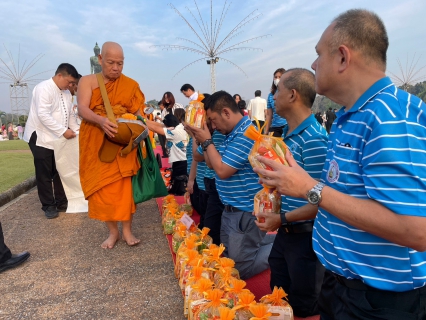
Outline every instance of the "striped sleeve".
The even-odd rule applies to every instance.
[[[237,170],[242,170],[247,162],[248,156],[255,142],[242,135],[239,139],[234,140],[226,146],[226,151],[222,157],[222,162],[227,165]]]
[[[273,109],[274,105],[274,101],[272,93],[269,93],[267,101],[267,109]]]

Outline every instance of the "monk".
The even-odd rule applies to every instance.
[[[132,192],[131,177],[136,174],[140,167],[137,157],[137,148],[123,158],[119,152],[112,163],[101,162],[98,155],[105,134],[111,137],[117,133],[117,126],[108,120],[97,78],[95,74],[81,77],[78,88],[78,106],[79,114],[83,119],[80,129],[79,141],[80,145],[80,178],[83,191],[88,203],[90,218],[106,222],[109,232],[109,236],[100,246],[105,249],[112,249],[120,238],[118,222],[122,222],[122,239],[130,246],[137,245],[140,241],[131,232],[132,217],[136,209]],[[102,74],[111,106],[116,117],[120,117],[123,113],[141,114],[140,110],[144,106],[145,98],[136,81],[122,74],[124,59],[123,48],[115,42],[105,42],[102,47],[101,53],[98,57],[102,68]]]

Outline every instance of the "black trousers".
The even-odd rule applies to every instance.
[[[270,285],[272,290],[274,286],[283,288],[288,295],[289,302],[293,309],[295,315],[299,317],[305,317],[319,314],[318,305],[318,299],[323,281],[325,269],[318,260],[312,248],[312,232],[296,233],[286,233],[281,227],[276,237],[268,259],[271,272],[271,278]]]
[[[11,258],[12,255],[10,250],[6,245],[4,241],[4,236],[3,234],[1,222],[0,223],[0,263],[2,263],[6,261]]]
[[[162,149],[163,156],[167,156],[168,154],[167,155],[166,142],[166,137],[164,135],[158,134],[158,138]]]
[[[272,127],[269,129],[269,133],[271,133],[272,132],[274,137],[282,137],[283,133],[283,126],[281,127]]]
[[[204,220],[204,226],[210,229],[209,235],[213,238],[213,244],[220,245],[220,234],[222,213],[224,210],[224,206],[221,201],[218,193],[216,187],[215,179],[204,178],[206,192],[208,196],[205,215]]]
[[[203,190],[199,189],[198,184],[196,178],[194,181],[193,192],[190,196],[191,203],[196,212],[200,215],[200,221],[198,226],[201,230],[205,225],[204,224],[205,211],[205,207],[203,207],[204,199],[206,198],[206,194]]]
[[[333,280],[334,277],[331,271],[326,271],[325,279],[328,279],[328,286],[326,280],[321,292],[320,307],[322,320],[341,319],[355,320],[356,319],[382,319],[391,320],[426,319],[426,286],[418,289],[405,292],[393,292],[380,290],[370,287],[366,290],[362,290],[350,288],[345,285]],[[322,310],[331,310],[331,313],[323,314]]]
[[[61,206],[66,206],[68,202],[58,173],[56,169],[55,159],[53,150],[42,147],[36,145],[37,135],[34,130],[29,142],[29,146],[33,155],[34,159],[35,172],[38,192],[39,198],[42,205],[42,208],[45,212],[49,207],[54,208]]]
[[[332,121],[331,123],[327,122],[326,123],[325,125],[327,133],[331,133],[330,132],[332,124]]]

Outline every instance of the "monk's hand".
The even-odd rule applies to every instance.
[[[262,176],[258,183],[265,184],[270,187],[274,187],[281,194],[298,198],[306,198],[306,193],[316,185],[317,181],[311,177],[308,173],[297,164],[289,150],[287,150],[285,157],[289,167],[261,156],[257,157],[258,161],[272,168],[272,171],[260,168],[254,168],[254,171]]]
[[[63,135],[66,139],[71,139],[76,137],[76,133],[72,130],[71,129],[67,129]]]
[[[198,142],[203,143],[205,140],[210,139],[212,138],[211,134],[207,126],[205,124],[204,127],[202,129],[185,123],[184,127],[185,127],[186,130],[188,130],[192,132],[193,136]]]
[[[105,133],[108,136],[112,138],[117,132],[117,128],[118,128],[117,124],[112,123],[108,118],[104,117],[102,117],[100,124],[100,125],[102,129]]]
[[[259,213],[255,214],[257,220],[255,220],[256,225],[258,226],[260,230],[265,232],[276,231],[281,225],[281,216],[278,214],[271,212],[261,212],[263,213]]]

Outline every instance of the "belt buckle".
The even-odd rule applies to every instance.
[[[293,233],[293,228],[291,224],[285,224],[284,226],[283,224],[284,231],[287,233]]]

